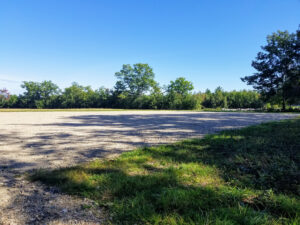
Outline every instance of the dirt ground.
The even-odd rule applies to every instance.
[[[206,134],[225,129],[237,128],[268,121],[286,119],[297,116],[296,114],[262,113],[229,113],[173,111],[102,111],[97,112],[0,112],[0,224],[101,224],[104,220],[104,213],[93,202],[86,199],[78,199],[60,193],[54,188],[49,188],[37,183],[31,183],[25,180],[22,174],[38,168],[55,168],[63,166],[67,166],[101,157],[108,157],[117,155],[124,151],[131,150],[139,146],[169,143],[179,140],[194,137],[201,137]]]

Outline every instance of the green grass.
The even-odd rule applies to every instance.
[[[50,171],[40,170],[30,177],[34,181],[38,180],[50,185],[58,186],[63,192],[93,199],[102,207],[106,208],[112,219],[107,223],[118,224],[259,224],[300,224],[300,176],[299,172],[300,158],[300,119],[272,122],[237,130],[226,131],[199,139],[188,140],[174,144],[143,148],[128,152],[114,159],[99,160],[73,167]]]

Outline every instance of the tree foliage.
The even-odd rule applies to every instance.
[[[191,92],[194,88],[192,82],[188,81],[183,77],[179,77],[174,81],[170,81],[170,83],[167,87],[166,92],[166,101],[165,106],[170,109],[195,109],[197,104],[196,99],[191,93]]]
[[[7,90],[0,90],[0,107],[14,108],[109,108],[140,109],[190,109],[213,108],[259,108],[263,107],[263,102],[261,96],[258,92],[245,90],[225,92],[221,87],[217,87],[214,91],[207,90],[204,92],[192,93],[194,87],[192,83],[181,76],[175,80],[170,82],[164,89],[154,80],[154,73],[151,67],[147,64],[138,63],[132,66],[128,65],[123,65],[122,70],[116,73],[118,79],[113,89],[102,87],[95,90],[88,86],[83,86],[75,82],[70,86],[62,90],[55,84],[50,81],[37,82],[27,81],[23,82],[24,93],[18,96],[9,94]]]
[[[120,72],[116,72],[115,75],[116,76],[118,80],[116,84],[115,89],[119,92],[127,92],[129,95],[137,97],[142,95],[149,91],[152,86],[153,88],[156,83],[154,79],[154,74],[152,68],[147,64],[137,63],[132,66],[128,64],[123,66]]]
[[[207,89],[205,93],[203,93],[203,98],[202,105],[207,108],[229,108],[233,109],[244,108],[255,108],[255,109],[263,107],[263,103],[259,93],[255,91],[244,90],[238,91],[234,90],[229,92],[224,91],[221,87],[217,87],[214,92],[211,92],[211,91]]]
[[[97,98],[96,94],[92,89],[90,86],[85,86],[87,87],[82,86],[75,82],[70,85],[72,86],[66,88],[63,92],[61,97],[62,105],[65,108],[87,108],[96,107],[95,103],[96,103]]]
[[[54,98],[55,98],[60,94],[60,90],[58,86],[51,81],[44,81],[40,83],[38,82],[26,81],[25,80],[21,86],[21,87],[25,89],[24,95],[20,96],[20,104],[22,107],[31,108],[51,108],[53,107],[52,103],[54,102]]]
[[[255,89],[259,91],[266,100],[271,100],[276,102],[280,101],[284,110],[286,106],[286,102],[293,102],[300,98],[300,58],[300,45],[299,43],[300,35],[299,29],[296,33],[292,33],[279,31],[267,37],[267,44],[261,48],[264,50],[258,53],[256,59],[252,62],[252,66],[258,71],[251,76],[247,76],[241,79],[249,85],[252,85]]]
[[[67,87],[62,91],[54,84],[50,81],[45,81],[40,83],[36,82],[25,82],[21,85],[25,89],[24,93],[18,96],[9,94],[7,90],[0,90],[0,107],[5,108],[95,108],[113,108],[136,109],[190,109],[213,108],[258,108],[262,107],[263,103],[260,97],[260,94],[254,91],[245,91],[247,90],[226,92],[220,87],[216,88],[214,92],[208,90],[205,92],[192,93],[193,87],[192,83],[183,78],[179,78],[167,85],[166,92],[163,92],[161,87],[156,82],[148,93],[141,94],[133,97],[128,91],[120,91],[115,88],[111,89],[101,87],[98,89],[94,90],[89,86],[83,86],[75,82],[69,87]]]
[[[190,92],[194,89],[193,84],[189,81],[187,81],[184,77],[180,77],[175,80],[176,81],[171,81],[167,89],[168,94],[179,94],[183,96],[190,94]]]

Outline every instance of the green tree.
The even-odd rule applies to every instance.
[[[224,91],[220,86],[216,88],[212,96],[212,104],[213,108],[214,108],[223,107],[221,108],[225,107],[225,100],[226,96]],[[226,100],[226,105],[227,103],[227,98]]]
[[[147,64],[137,63],[132,66],[128,64],[123,66],[120,72],[116,72],[115,75],[116,76],[118,80],[115,86],[115,90],[121,93],[122,92],[128,92],[129,95],[137,97],[147,92],[153,87],[157,84],[156,83],[154,79],[154,73],[151,67]]]
[[[207,88],[204,94],[202,105],[207,108],[211,108],[213,107],[212,104],[212,94],[210,90],[208,89]]]
[[[60,94],[60,90],[57,85],[51,82],[52,81],[35,82],[29,81],[30,82],[24,81],[21,87],[26,89],[25,90],[24,94],[20,96],[20,98],[22,102],[23,107],[32,108],[46,108],[51,107],[52,103],[52,102],[56,96]]]
[[[296,32],[296,39],[295,43],[293,47],[294,49],[294,53],[293,57],[294,63],[292,67],[290,69],[289,79],[288,80],[287,85],[285,85],[285,90],[289,99],[290,103],[300,103],[300,25],[299,28]]]
[[[191,109],[195,108],[196,104],[196,98],[193,98],[191,92],[194,88],[192,83],[184,78],[180,77],[175,80],[176,81],[171,81],[169,85],[167,87],[167,97],[166,95],[167,104],[168,108],[173,109]]]
[[[69,87],[65,88],[65,89],[62,96],[62,106],[65,108],[88,108],[95,107],[96,105],[97,99],[98,101],[97,95],[90,86],[85,86],[87,87],[82,86],[75,82]]]
[[[58,86],[51,81],[44,81],[40,83],[40,95],[41,99],[38,103],[40,104],[40,108],[55,108],[57,103],[57,98],[61,91]]]
[[[226,95],[228,103],[228,107],[231,108],[261,108],[262,106],[262,102],[260,96],[260,94],[255,91],[245,90],[238,91],[232,90],[234,91],[227,92]]]
[[[300,62],[299,58],[300,56],[299,39],[300,35],[298,30],[297,34],[279,31],[268,36],[267,37],[267,45],[261,47],[263,51],[258,53],[256,59],[252,62],[252,66],[258,71],[251,76],[247,76],[241,79],[249,85],[253,85],[254,89],[258,90],[266,100],[277,100],[281,101],[283,110],[286,110],[286,102],[294,98],[293,90],[297,89],[300,85],[299,80],[299,66]]]
[[[24,81],[21,85],[21,87],[25,89],[25,92],[20,97],[22,103],[21,105],[26,108],[36,108],[36,101],[39,101],[41,98],[40,94],[40,90],[39,83],[37,82],[28,81]]]
[[[192,83],[193,82],[187,81],[184,77],[180,77],[175,80],[176,81],[171,81],[168,87],[167,88],[167,92],[170,94],[176,93],[184,96],[190,93],[194,88],[194,87]]]
[[[148,108],[153,109],[162,109],[164,106],[164,95],[163,95],[161,87],[160,87],[157,82],[155,85],[153,85],[151,92],[149,96],[149,104]]]
[[[112,91],[110,89],[103,87],[98,88],[100,89],[95,90],[96,99],[95,106],[96,107],[104,108],[111,107],[111,102],[112,94],[111,96]]]
[[[10,96],[6,103],[5,107],[10,108],[17,108],[18,106],[18,96],[16,95],[10,95]]]

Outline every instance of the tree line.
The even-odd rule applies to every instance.
[[[152,68],[147,64],[139,63],[132,65],[127,64],[122,66],[121,70],[115,73],[117,81],[114,87],[110,89],[104,87],[94,90],[89,86],[85,86],[75,83],[63,90],[51,81],[36,82],[28,81],[24,81],[21,86],[24,90],[24,93],[19,95],[10,95],[6,89],[0,90],[0,107],[13,108],[112,108],[135,109],[190,109],[213,108],[252,108],[256,109],[264,107],[269,108],[281,108],[286,111],[287,106],[294,104],[300,104],[300,31],[299,29],[294,33],[285,32],[279,31],[267,36],[267,44],[261,47],[262,51],[258,53],[252,64],[256,71],[253,75],[242,77],[241,80],[253,86],[254,90],[230,91],[224,91],[221,87],[217,87],[214,91],[207,90],[204,92],[193,92],[194,88],[193,83],[182,77],[178,78],[162,88],[155,80],[155,75]]]
[[[129,78],[122,75],[121,78],[112,89],[101,87],[95,90],[88,86],[84,86],[74,83],[69,87],[62,90],[55,84],[51,81],[36,82],[28,81],[24,81],[21,86],[24,88],[24,93],[19,95],[10,95],[6,89],[0,90],[0,107],[5,108],[75,108],[112,108],[135,109],[190,109],[213,108],[261,108],[263,103],[258,92],[246,90],[238,91],[232,91],[228,92],[219,87],[213,91],[207,90],[204,92],[192,92],[194,89],[193,84],[182,77],[178,78],[165,87],[161,87],[152,79],[147,81],[145,78],[137,79]],[[132,68],[142,65],[136,64]],[[143,63],[143,67],[148,65]],[[122,68],[130,66],[126,65]]]

